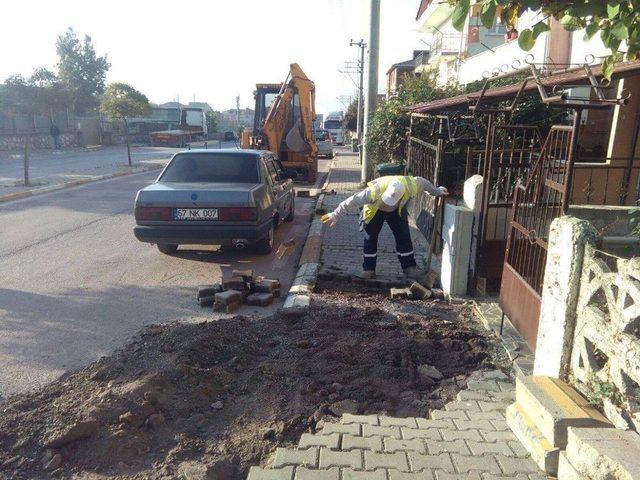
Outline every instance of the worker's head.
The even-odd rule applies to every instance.
[[[383,193],[381,197],[382,202],[387,205],[391,207],[398,205],[401,199],[405,192],[405,185],[400,181],[396,180],[391,182]]]

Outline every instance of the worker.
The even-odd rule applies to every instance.
[[[408,203],[424,191],[433,196],[445,196],[449,194],[448,190],[442,186],[436,188],[433,184],[424,178],[411,176],[384,176],[369,182],[367,188],[341,202],[335,210],[321,218],[322,222],[332,227],[347,213],[362,208],[361,228],[364,232],[364,256],[362,278],[371,279],[375,278],[378,236],[386,220],[395,238],[397,255],[405,276],[413,280],[423,281],[425,273],[418,269],[416,264],[408,221]]]

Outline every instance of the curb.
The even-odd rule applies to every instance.
[[[155,165],[150,167],[145,167],[136,171],[124,172],[119,172],[111,174],[107,174],[87,179],[77,180],[70,181],[55,185],[46,187],[38,188],[32,190],[21,192],[17,192],[5,195],[0,197],[0,203],[39,195],[86,184],[104,180],[157,170],[164,168],[165,165]]]

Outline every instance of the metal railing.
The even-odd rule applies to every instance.
[[[435,35],[431,44],[431,57],[438,55],[451,54],[458,53],[464,51],[466,47],[467,36],[463,34],[446,34],[440,33]]]
[[[574,171],[571,188],[571,205],[601,205],[638,206],[640,199],[640,158],[607,158],[602,161],[585,162],[579,161],[574,164]]]

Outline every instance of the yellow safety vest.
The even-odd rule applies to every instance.
[[[368,183],[370,190],[370,203],[366,204],[363,209],[362,220],[367,224],[375,216],[382,202],[381,196],[392,182],[399,181],[403,183],[405,190],[398,207],[399,214],[409,200],[417,195],[418,191],[418,186],[414,176],[403,176],[397,175],[395,176],[388,176],[380,177]]]

